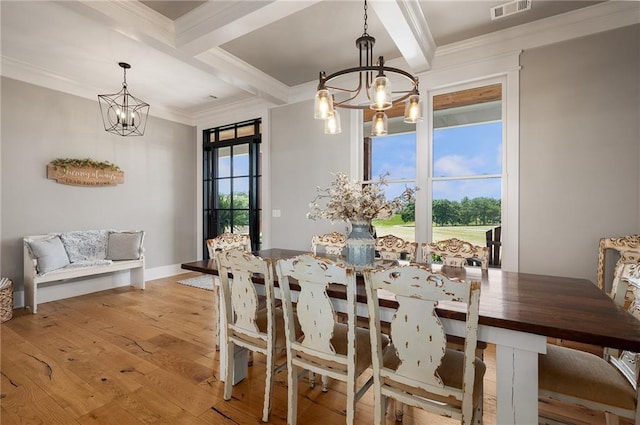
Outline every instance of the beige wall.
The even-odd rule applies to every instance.
[[[104,132],[97,102],[2,77],[1,158],[1,199],[2,276],[13,279],[18,290],[22,289],[23,259],[22,236],[55,232],[103,228],[122,229],[142,229],[146,231],[145,241],[147,269],[177,264],[196,258],[194,245],[196,206],[195,171],[196,154],[195,127],[184,125],[150,116],[144,137],[122,137]],[[125,183],[112,187],[78,187],[59,184],[46,178],[46,163],[60,157],[87,158],[114,163],[125,171]]]
[[[348,113],[341,113],[342,134],[326,136],[323,132],[323,121],[313,119],[313,100],[272,109],[270,118],[271,194],[271,208],[280,211],[281,217],[271,217],[271,247],[310,250],[311,235],[335,230],[345,232],[345,224],[341,222],[333,226],[326,220],[313,221],[306,218],[310,203],[313,199],[317,187],[327,187],[333,178],[331,173],[342,172],[349,174],[350,160],[350,149],[349,134],[350,122]]]
[[[526,51],[521,54],[520,142],[520,271],[587,278],[594,281],[598,242],[601,237],[620,236],[640,232],[640,26],[637,25]]]

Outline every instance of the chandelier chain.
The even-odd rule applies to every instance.
[[[364,29],[363,36],[368,35],[367,32],[368,26],[367,22],[368,16],[367,11],[368,7],[367,5],[367,1],[365,0],[364,5]]]

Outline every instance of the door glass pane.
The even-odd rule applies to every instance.
[[[219,179],[217,182],[217,187],[219,195],[223,195],[224,196],[228,199],[230,197],[231,191],[230,183],[230,179]],[[221,204],[217,208],[222,208]],[[227,205],[230,202],[228,201],[227,201]],[[225,207],[228,208],[229,204]]]
[[[249,147],[248,143],[243,145],[235,146],[233,149],[233,172],[234,176],[249,176]]]
[[[238,208],[249,209],[249,177],[242,177],[240,178],[233,178],[233,203],[232,208]]]
[[[241,210],[243,211],[235,210],[234,213],[234,220],[233,233],[244,234],[249,233],[249,210]]]
[[[231,147],[225,147],[223,148],[218,148],[218,153],[217,176],[219,177],[231,177]]]

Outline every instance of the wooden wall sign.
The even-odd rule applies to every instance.
[[[61,184],[80,186],[113,186],[124,183],[124,172],[117,166],[108,162],[99,162],[88,159],[57,159],[47,165],[47,178],[52,179]]]

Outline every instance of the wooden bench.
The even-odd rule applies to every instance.
[[[24,276],[25,298],[25,307],[29,308],[33,314],[37,314],[37,308],[38,302],[37,291],[40,284],[56,282],[62,282],[70,279],[74,279],[115,272],[126,270],[130,270],[130,276],[131,284],[141,289],[145,289],[145,261],[143,253],[139,259],[129,260],[114,260],[107,264],[103,264],[83,266],[69,266],[50,271],[43,274],[38,274],[38,261],[32,257],[26,242],[41,239],[50,238],[52,235],[37,235],[35,236],[29,236],[24,238]]]

